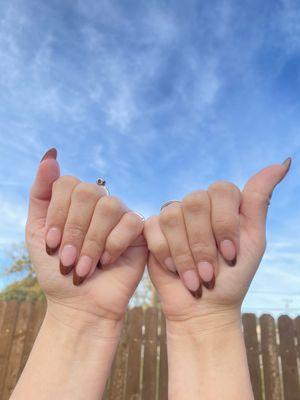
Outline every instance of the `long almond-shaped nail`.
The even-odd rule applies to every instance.
[[[60,270],[63,275],[65,275],[69,273],[74,267],[77,256],[77,250],[75,246],[70,244],[66,244],[63,248],[61,252],[60,259]]]
[[[214,269],[212,264],[206,261],[200,261],[197,265],[199,274],[203,282],[203,284],[206,288],[211,289],[213,288],[215,284],[214,273]]]
[[[46,250],[49,255],[51,255],[55,254],[59,247],[62,235],[61,234],[61,230],[57,227],[53,227],[49,229],[46,236]]]
[[[215,287],[215,276],[213,275],[212,279],[208,282],[203,282],[203,284],[206,288],[211,290],[212,289]]]
[[[46,159],[56,159],[57,157],[57,150],[54,148],[49,149],[46,153],[45,153],[40,162],[44,161]]]
[[[284,178],[289,171],[291,166],[292,159],[293,158],[289,157],[281,164],[283,165],[287,168],[286,169],[284,176]]]
[[[195,291],[190,291],[191,293],[195,299],[200,299],[202,296],[202,286],[200,285],[198,289]]]
[[[225,239],[227,240],[223,240],[220,244],[220,251],[223,257],[227,263],[228,265],[233,266],[236,264],[236,259],[237,255],[236,248],[232,240],[231,240]]]
[[[80,257],[78,262],[73,272],[73,281],[74,285],[78,286],[79,285],[83,282],[89,273],[92,267],[93,261],[91,257],[84,255]]]
[[[195,292],[198,290],[200,285],[200,281],[198,273],[193,269],[185,271],[182,273],[182,277],[185,285],[191,292]]]

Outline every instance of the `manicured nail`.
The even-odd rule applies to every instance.
[[[187,288],[192,292],[196,292],[199,288],[200,284],[200,280],[198,275],[196,271],[193,268],[192,270],[188,270],[182,273],[183,280]]]
[[[171,257],[169,257],[165,259],[165,262],[164,262],[168,270],[174,273],[176,273],[176,267]]]
[[[46,250],[49,255],[51,255],[55,254],[59,247],[61,239],[61,233],[60,229],[56,227],[53,227],[49,229],[46,236]]]
[[[49,149],[46,153],[45,153],[40,162],[44,161],[46,159],[56,159],[57,157],[57,150],[54,148]]]
[[[202,286],[200,285],[198,289],[195,291],[190,291],[192,295],[193,295],[195,299],[198,299],[202,297]]]
[[[106,251],[105,251],[102,256],[100,260],[100,263],[103,265],[108,264],[110,262],[111,258],[110,254]]]
[[[70,244],[64,246],[61,252],[60,259],[60,270],[63,275],[65,275],[69,273],[73,268],[74,267],[77,256],[77,251],[76,247]]]
[[[74,285],[78,286],[79,285],[84,281],[86,277],[89,273],[92,267],[93,261],[91,257],[84,255],[80,257],[78,262],[73,272],[73,281]]]
[[[199,274],[201,279],[205,282],[207,283],[211,281],[214,275],[214,269],[211,263],[210,263],[206,261],[200,261],[197,265]]]
[[[211,290],[212,289],[215,287],[215,276],[213,275],[212,279],[208,282],[203,282],[203,284],[206,288]]]
[[[236,256],[237,258],[236,249],[234,243],[230,240],[226,240],[228,239],[224,240],[220,243],[220,250],[223,257],[226,261],[228,265],[233,266],[236,264]]]
[[[287,168],[286,169],[284,176],[284,178],[290,169],[292,160],[292,159],[293,158],[289,157],[281,164],[283,165]]]

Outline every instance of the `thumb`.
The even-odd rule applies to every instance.
[[[54,181],[59,178],[60,174],[60,170],[59,165],[56,159],[57,157],[57,153],[56,149],[52,148],[46,152],[41,161],[37,172],[35,180],[31,188],[30,193],[28,220],[30,224],[40,221],[44,222],[45,220],[52,193],[52,186]]]
[[[259,229],[264,228],[267,214],[268,207],[274,188],[286,177],[291,165],[291,158],[289,157],[281,164],[275,164],[265,168],[249,179],[244,188],[242,195],[241,212],[254,227]]]

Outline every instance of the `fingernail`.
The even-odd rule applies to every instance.
[[[65,275],[69,273],[73,268],[76,260],[77,254],[77,250],[75,246],[69,244],[64,246],[61,252],[60,259],[60,269],[62,274]]]
[[[202,297],[202,286],[200,285],[198,289],[195,291],[190,291],[191,293],[194,297],[194,298],[198,299]]]
[[[168,270],[174,273],[177,271],[176,268],[176,267],[171,257],[169,257],[165,259],[165,262],[164,262]]]
[[[53,227],[49,229],[46,236],[46,250],[49,255],[53,255],[58,249],[60,244],[61,238],[61,233],[60,229],[56,227]]]
[[[226,240],[228,239],[224,240],[220,243],[220,250],[223,257],[226,261],[228,265],[233,266],[236,264],[236,249],[234,243],[230,240]]]
[[[85,277],[81,277],[77,275],[75,271],[73,273],[73,285],[75,286],[79,286],[85,279]]]
[[[196,271],[194,269],[183,272],[183,275],[182,273],[183,280],[187,288],[192,292],[196,292],[199,288],[200,284],[200,280],[198,275]]]
[[[80,257],[78,262],[74,270],[73,275],[73,281],[74,285],[78,285],[81,284],[89,273],[92,267],[93,261],[91,257],[84,255]]]
[[[208,289],[213,289],[215,286],[215,278],[214,274],[212,278],[209,282],[205,282],[204,280],[203,285]]]
[[[103,265],[108,264],[110,262],[111,258],[110,254],[106,251],[105,251],[102,256],[100,260],[100,263]]]
[[[45,153],[40,162],[44,161],[46,159],[56,159],[57,157],[57,150],[54,148],[49,149],[46,153]]]
[[[286,175],[290,169],[291,165],[292,159],[293,158],[289,157],[281,164],[283,165],[287,168],[286,169],[284,176],[286,176]]]
[[[199,274],[203,282],[210,282],[213,277],[214,273],[214,269],[211,263],[210,263],[206,261],[200,261],[197,265]]]

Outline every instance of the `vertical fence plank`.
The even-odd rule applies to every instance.
[[[167,355],[166,332],[166,323],[165,318],[162,311],[160,313],[160,342],[159,340],[160,346],[159,379],[159,400],[168,400],[168,368]]]
[[[298,375],[297,359],[295,343],[295,334],[293,322],[291,318],[285,315],[281,315],[278,320],[278,326],[280,341],[280,352],[282,365],[282,369],[284,392],[285,400],[296,400],[300,398],[299,382]]]
[[[260,317],[261,339],[262,356],[263,362],[264,380],[265,400],[281,400],[281,391],[280,378],[278,354],[278,347],[276,341],[276,327],[274,319],[271,315],[264,314]]]
[[[255,314],[243,314],[242,321],[243,321],[244,335],[245,342],[247,354],[247,358],[249,367],[251,381],[255,400],[262,400],[262,389],[261,374],[259,358],[259,350],[257,332],[256,318]]]
[[[142,400],[156,400],[156,392],[157,370],[157,339],[158,317],[158,312],[157,308],[151,308],[146,309],[145,318],[144,350],[143,378]]]
[[[140,377],[142,336],[143,317],[145,316],[141,307],[136,307],[129,311],[128,320],[128,357],[126,387],[126,391],[125,400],[136,400],[140,399]]]
[[[0,300],[0,333],[1,331],[3,322],[5,313],[6,305],[7,307],[7,302],[2,300]]]
[[[26,363],[37,335],[39,331],[42,321],[43,321],[46,309],[46,301],[37,301],[32,304],[30,317],[29,318],[29,324],[25,340],[22,358],[19,371],[19,377]]]
[[[16,384],[18,378],[18,374],[22,360],[22,356],[26,334],[28,326],[31,309],[31,302],[25,302],[20,303],[18,314],[18,318],[16,324],[15,331],[11,348],[10,356],[8,362],[6,375],[2,397],[3,400],[8,400]]]
[[[297,339],[297,354],[300,359],[300,316],[299,316],[295,318],[294,322],[295,332]]]
[[[2,394],[4,390],[4,385],[8,363],[9,358],[11,349],[11,345],[12,345],[16,322],[17,321],[19,305],[17,301],[14,300],[7,303],[5,310],[0,337],[0,397],[2,400]]]
[[[120,342],[117,351],[113,365],[110,380],[108,391],[108,400],[123,400],[125,393],[126,374],[127,366],[128,344],[128,339],[127,328],[128,312],[123,325],[122,332]]]

